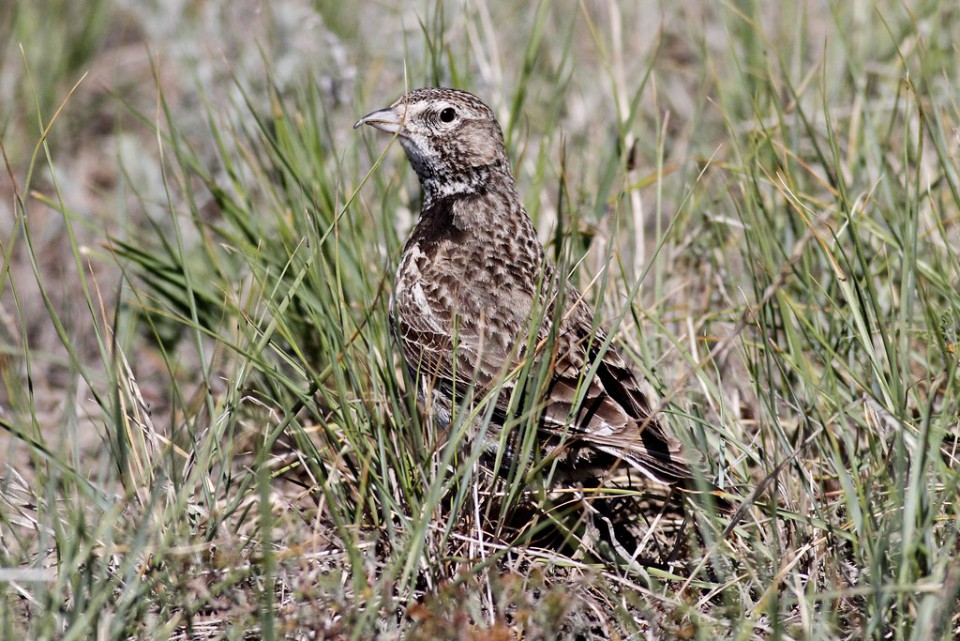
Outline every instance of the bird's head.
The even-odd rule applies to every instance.
[[[403,95],[389,107],[368,114],[355,123],[354,129],[365,124],[397,136],[419,178],[427,200],[449,196],[483,193],[493,173],[510,176],[502,131],[490,108],[472,94],[463,91],[441,88],[425,88],[415,90]]]

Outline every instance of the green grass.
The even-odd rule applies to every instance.
[[[950,639],[960,631],[957,506],[960,434],[960,174],[958,164],[960,11],[948,2],[787,3],[776,9],[747,1],[673,8],[544,1],[519,16],[492,3],[371,5],[345,12],[339,3],[277,3],[254,19],[203,4],[175,20],[161,8],[124,9],[98,1],[78,18],[70,2],[0,8],[0,129],[6,169],[0,211],[0,638],[296,638],[314,630],[320,638],[643,638],[648,630],[663,638]],[[394,266],[419,207],[419,189],[398,145],[349,127],[358,116],[392,102],[408,86],[455,85],[483,96],[501,118],[525,203],[552,255],[569,268],[630,361],[657,389],[666,421],[703,460],[710,479],[744,506],[737,520],[694,501],[678,558],[666,563],[653,542],[672,539],[663,522],[633,542],[653,564],[631,562],[602,536],[606,521],[586,518],[583,503],[635,506],[644,498],[622,487],[577,496],[548,490],[525,468],[493,483],[480,469],[460,424],[447,442],[422,417],[388,329],[386,310]],[[529,399],[515,427],[531,448]],[[535,386],[543,376],[533,367],[517,374]]]

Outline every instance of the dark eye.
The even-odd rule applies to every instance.
[[[442,110],[440,114],[440,120],[445,123],[453,122],[456,116],[455,110],[451,107],[447,107]]]

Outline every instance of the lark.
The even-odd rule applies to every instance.
[[[679,442],[651,412],[651,406],[634,374],[594,321],[593,311],[573,285],[563,281],[550,261],[523,206],[507,155],[502,131],[491,109],[471,93],[445,88],[425,88],[408,92],[387,108],[370,113],[356,122],[396,136],[417,174],[423,192],[422,211],[404,247],[396,273],[390,305],[390,323],[408,367],[417,381],[420,399],[443,428],[448,426],[465,401],[494,403],[492,424],[498,430],[510,419],[510,400],[526,358],[549,364],[548,384],[539,388],[541,413],[536,434],[541,458],[556,457],[561,475],[600,474],[623,463],[659,483],[684,485],[691,479],[691,467]],[[494,436],[485,441],[492,448],[505,441]]]

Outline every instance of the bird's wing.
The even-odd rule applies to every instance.
[[[635,375],[612,346],[602,350],[606,340],[602,329],[592,327],[592,314],[586,306],[567,312],[558,337],[557,363],[545,403],[543,428],[573,437],[594,448],[626,461],[649,477],[662,481],[672,482],[691,477],[691,465],[685,456],[680,442],[668,433],[652,414],[650,404]],[[586,374],[596,365],[596,375],[587,381]]]

